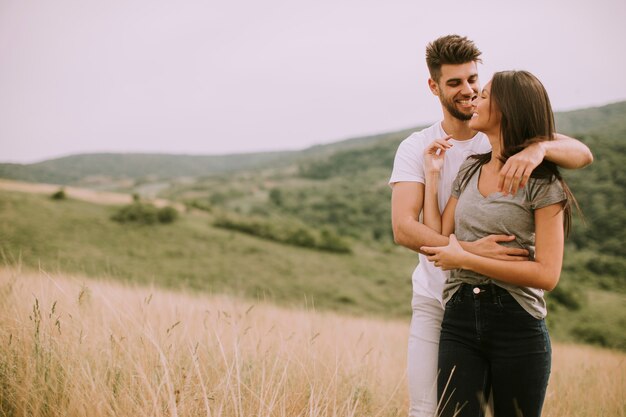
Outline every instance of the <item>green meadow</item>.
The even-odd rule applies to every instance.
[[[0,246],[5,262],[52,272],[68,272],[144,284],[149,283],[170,288],[185,288],[210,293],[228,293],[254,299],[263,299],[285,305],[314,307],[358,314],[369,314],[395,317],[408,315],[411,295],[410,277],[416,256],[398,247],[384,252],[356,245],[352,254],[338,254],[291,246],[212,226],[212,216],[196,210],[182,215],[175,224],[159,225],[120,224],[109,219],[117,208],[67,199],[58,202],[46,196],[23,193],[0,192]]]
[[[357,316],[373,316],[396,318],[410,318],[411,274],[417,257],[408,250],[393,246],[372,247],[353,241],[352,253],[334,253],[284,244],[213,226],[213,215],[200,210],[187,210],[174,224],[121,224],[110,219],[119,207],[93,204],[70,199],[54,200],[46,195],[1,191],[0,196],[0,248],[4,264],[51,273],[68,273],[175,289],[184,289],[210,294],[229,294],[251,300],[261,300],[285,306],[334,311]],[[560,290],[549,296],[550,310],[548,322],[554,338],[563,341],[574,341],[624,349],[625,299],[623,292],[601,289],[594,281],[582,286],[571,282],[566,269],[561,279]],[[565,265],[575,265],[581,254],[568,252]]]

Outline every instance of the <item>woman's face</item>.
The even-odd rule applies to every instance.
[[[486,133],[498,133],[500,129],[501,113],[495,104],[490,100],[491,86],[491,81],[485,85],[482,91],[474,101],[474,109],[473,114],[469,122],[469,128]]]

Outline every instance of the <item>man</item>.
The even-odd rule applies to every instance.
[[[477,68],[481,53],[472,41],[457,35],[448,35],[435,40],[426,47],[426,59],[430,74],[428,84],[431,91],[441,102],[443,120],[406,138],[398,148],[390,181],[392,188],[392,225],[396,243],[419,252],[420,246],[446,246],[449,240],[419,222],[424,199],[424,182],[423,151],[433,140],[449,137],[454,146],[447,150],[438,188],[439,207],[443,210],[450,196],[452,183],[462,162],[471,154],[489,152],[490,146],[485,135],[471,130],[467,124],[473,113],[472,101],[480,90]],[[412,318],[409,337],[408,356],[408,374],[411,417],[435,416],[437,405],[436,381],[439,335],[443,316],[442,293],[447,274],[419,254],[419,263],[413,274]],[[588,148],[577,140],[557,134],[557,140],[535,143],[509,159],[500,172],[499,188],[504,193],[516,193],[519,188],[524,186],[532,171],[545,158],[564,168],[580,168],[590,164],[593,158]],[[479,255],[512,261],[524,260],[528,254],[525,250],[505,247],[497,243],[513,240],[514,236],[492,235],[475,242],[461,242],[465,249]]]

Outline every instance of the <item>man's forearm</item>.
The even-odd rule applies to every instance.
[[[449,240],[448,237],[443,236],[415,219],[405,219],[401,224],[394,228],[394,236],[396,243],[415,251],[422,253],[419,248],[422,246],[443,246],[447,245]]]
[[[458,242],[464,250],[473,254],[490,258],[511,261],[515,261],[528,260],[528,252],[526,249],[510,247],[501,244],[515,239],[515,236],[509,235],[490,235],[476,241],[470,242],[460,241]],[[441,246],[445,246],[449,244],[449,237],[441,235],[414,219],[409,219],[402,227],[394,228],[394,235],[396,243],[420,253],[425,254],[420,248],[423,246],[429,246],[434,247]]]
[[[589,148],[579,140],[557,133],[555,136],[555,140],[536,143],[544,149],[544,158],[563,168],[570,169],[578,169],[586,166],[593,162],[593,156]]]

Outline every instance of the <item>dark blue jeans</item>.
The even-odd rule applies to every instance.
[[[464,284],[446,304],[439,346],[439,371],[438,381],[439,415],[446,417],[481,417],[490,392],[493,393],[493,404],[495,417],[540,417],[551,367],[551,344],[544,320],[536,319],[526,312],[506,290],[491,284],[478,286]],[[475,288],[481,291],[476,295]]]

